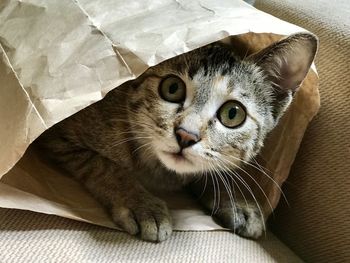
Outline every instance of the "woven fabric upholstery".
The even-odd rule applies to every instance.
[[[54,216],[16,210],[0,209],[0,263],[43,262],[140,262],[144,263],[151,262],[159,263],[164,262],[276,262],[302,262],[287,247],[271,234],[269,234],[259,242],[243,239],[227,231],[197,232],[175,232],[169,240],[159,244],[149,243],[141,241],[124,233],[113,230],[95,226]]]
[[[311,124],[305,136],[289,178],[284,188],[291,207],[282,202],[276,213],[276,219],[271,222],[276,234],[298,254],[308,262],[350,262],[350,106],[350,1],[346,0],[329,1],[325,0],[257,0],[255,6],[259,9],[287,21],[305,28],[318,35],[321,43],[316,63],[320,78],[321,109],[318,115]]]

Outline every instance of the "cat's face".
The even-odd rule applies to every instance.
[[[236,168],[242,162],[246,162],[258,153],[268,132],[274,127],[277,121],[292,99],[292,91],[288,90],[282,96],[276,92],[260,67],[252,61],[242,61],[233,55],[231,51],[223,46],[215,46],[205,47],[165,62],[147,71],[137,85],[134,96],[129,104],[130,112],[136,112],[130,115],[135,135],[139,137],[140,146],[144,154],[150,158],[155,157],[167,168],[180,174],[197,173]],[[276,94],[281,98],[276,102]]]

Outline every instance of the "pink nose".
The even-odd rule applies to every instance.
[[[191,146],[198,142],[200,139],[198,135],[196,134],[191,133],[186,130],[182,128],[179,128],[175,129],[176,138],[179,145],[182,148],[190,147]]]

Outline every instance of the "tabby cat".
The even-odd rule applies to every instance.
[[[129,82],[110,92],[105,98],[57,124],[45,132],[39,139],[39,143],[44,149],[49,157],[82,183],[95,198],[104,205],[117,225],[132,235],[139,234],[143,240],[159,242],[168,239],[172,232],[172,223],[166,203],[151,193],[155,190],[170,191],[187,186],[196,196],[201,196],[200,200],[205,208],[214,211],[213,215],[226,227],[232,229],[241,236],[256,238],[263,233],[264,220],[258,206],[253,202],[244,200],[237,192],[233,198],[230,183],[221,175],[228,174],[258,154],[266,136],[274,127],[292,100],[293,95],[305,77],[315,56],[317,45],[316,37],[308,33],[298,33],[273,44],[259,52],[242,59],[228,46],[222,43],[215,43],[176,57],[150,68],[136,80]],[[220,181],[228,190],[213,194],[213,188],[209,183],[203,188],[203,181],[197,179],[210,175],[213,183]]]

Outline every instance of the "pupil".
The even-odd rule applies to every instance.
[[[233,119],[236,115],[237,111],[236,108],[231,108],[228,113],[229,119]]]
[[[178,89],[178,84],[176,83],[174,83],[170,85],[169,88],[169,93],[172,94],[176,93],[176,92]]]

